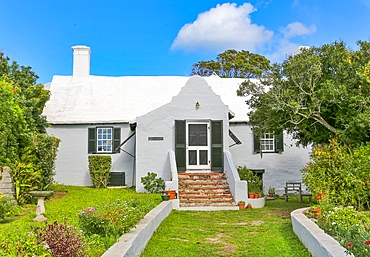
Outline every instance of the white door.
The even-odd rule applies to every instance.
[[[186,127],[186,145],[187,149],[186,151],[187,169],[210,169],[210,122],[187,122]]]

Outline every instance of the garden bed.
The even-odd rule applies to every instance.
[[[292,212],[291,215],[293,230],[303,244],[309,251],[313,256],[326,257],[341,257],[352,256],[346,254],[345,251],[346,249],[339,244],[336,240],[327,234],[320,228],[311,220],[305,216],[304,211],[305,211],[311,208],[301,208]]]

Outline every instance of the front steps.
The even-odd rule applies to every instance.
[[[179,189],[178,196],[180,203],[180,207],[212,206],[234,206],[236,205],[234,201],[224,172],[206,172],[208,173],[200,172],[178,172],[179,185]]]

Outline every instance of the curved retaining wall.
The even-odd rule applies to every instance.
[[[154,232],[165,218],[171,213],[173,201],[164,201],[151,211],[139,222],[137,226],[121,236],[116,243],[107,250],[101,257],[131,257],[140,256],[141,253],[145,248],[151,237]]]
[[[340,245],[336,240],[327,234],[320,228],[311,220],[302,213],[309,208],[302,208],[296,210],[291,213],[291,217],[293,229],[295,233],[299,238],[302,243],[314,257],[343,257],[354,256],[345,254],[345,248]]]

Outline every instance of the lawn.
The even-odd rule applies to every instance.
[[[295,209],[307,206],[309,205],[308,201],[300,205],[297,197],[290,197],[288,202],[282,199],[267,201],[265,208],[239,211],[219,211],[215,212],[195,211],[173,211],[169,216],[160,226],[151,239],[141,257],[158,256],[230,256],[254,256],[275,257],[292,256],[303,257],[311,255],[301,243],[293,231],[290,216],[290,212]]]
[[[78,213],[85,208],[114,202],[118,199],[123,200],[130,200],[135,199],[142,204],[147,212],[156,206],[161,202],[161,197],[157,194],[142,194],[136,193],[134,189],[96,189],[89,187],[55,185],[55,193],[53,197],[45,202],[45,207],[46,211],[45,216],[50,224],[57,220],[59,224],[64,222],[78,228]],[[28,234],[32,231],[32,227],[44,225],[31,221],[36,215],[35,213],[36,205],[34,204],[24,206],[22,215],[5,224],[0,224],[0,256],[27,256],[27,249],[33,249],[32,245],[28,246],[26,244],[33,244],[28,239]],[[107,243],[96,237],[87,238],[88,252],[88,256],[99,256],[108,248]],[[110,245],[115,242],[109,242]]]
[[[290,216],[290,211],[304,206],[308,206],[308,202],[299,205],[298,198],[291,197],[287,203],[282,199],[267,201],[265,208],[239,211],[223,211],[211,212],[189,211],[173,211],[170,215],[160,226],[147,246],[142,256],[272,256],[276,257],[283,256],[295,256],[304,257],[310,255],[292,231]],[[64,222],[79,229],[78,213],[85,208],[114,202],[118,199],[125,200],[137,199],[143,203],[148,211],[160,203],[161,199],[158,194],[138,194],[132,189],[95,189],[87,187],[55,185],[55,195],[45,203],[46,215],[49,224],[55,221]],[[25,205],[22,214],[8,223],[0,224],[0,256],[33,256],[28,254],[27,249],[33,250],[32,241],[28,240],[28,235],[34,227],[43,225],[31,221],[35,216],[35,204]],[[107,248],[107,244],[97,237],[88,237],[85,241],[88,247],[87,256],[100,256]]]

